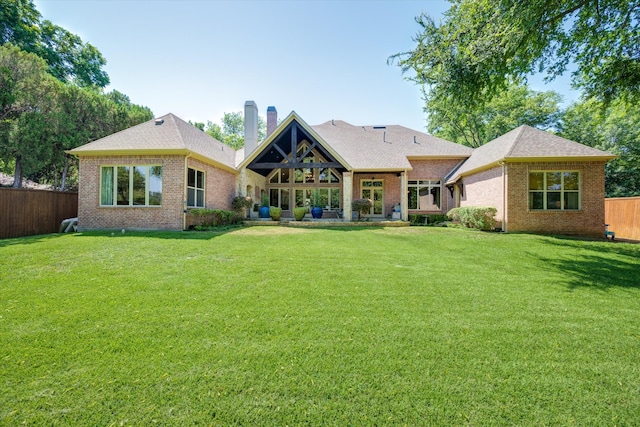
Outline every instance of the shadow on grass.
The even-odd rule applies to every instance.
[[[631,244],[597,241],[591,241],[575,239],[570,237],[555,236],[548,240],[547,244],[557,247],[570,256],[553,258],[541,257],[540,259],[557,270],[563,272],[569,277],[568,284],[569,291],[580,288],[589,288],[599,290],[608,290],[612,288],[640,288],[640,246]]]

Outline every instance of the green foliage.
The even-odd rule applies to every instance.
[[[352,210],[357,213],[359,219],[363,215],[369,214],[373,203],[371,199],[365,199],[354,199],[352,202]]]
[[[294,219],[297,221],[302,221],[304,218],[307,212],[307,208],[305,207],[295,207],[293,210]]]
[[[32,0],[4,0],[0,5],[0,44],[12,44],[27,52],[36,54],[46,61],[49,73],[64,83],[72,83],[80,87],[94,87],[103,88],[109,84],[109,77],[103,69],[106,63],[98,49],[88,43],[83,42],[80,37],[57,25],[47,20],[41,21],[41,17]]]
[[[270,215],[270,217],[275,221],[280,221],[280,219],[282,214],[282,210],[280,207],[276,207],[272,206],[269,209]]]
[[[500,136],[521,125],[527,125],[545,130],[556,127],[560,113],[560,95],[552,91],[540,92],[530,90],[526,85],[513,83],[505,88],[498,90],[495,96],[489,101],[483,104],[469,105],[464,99],[453,96],[442,96],[427,98],[425,110],[429,112],[427,129],[432,134],[439,137],[475,148],[480,146]]]
[[[242,112],[233,112],[231,113],[224,113],[222,120],[222,128],[221,126],[208,120],[205,130],[206,133],[236,150],[242,148],[244,145],[244,117]],[[266,123],[262,117],[258,115],[258,142],[262,141],[266,136]]]
[[[261,206],[264,207],[269,207],[270,199],[269,200],[269,196],[266,192],[262,194],[261,199]]]
[[[237,216],[236,212],[216,209],[189,209],[188,214],[190,217],[190,222],[193,228],[199,227],[200,231],[206,229],[209,227],[215,227],[233,225],[240,223],[242,219]]]
[[[640,411],[638,364],[640,320],[640,245],[517,234],[498,234],[446,228],[288,229],[281,227],[252,227],[210,232],[94,232],[1,240],[0,321],[0,423],[4,426],[106,426],[111,425],[220,426],[422,426],[583,426],[636,425]]]
[[[591,99],[575,103],[568,107],[563,117],[559,131],[560,135],[567,138],[611,153],[619,156],[619,158],[609,161],[605,168],[605,188],[607,197],[617,197],[640,196],[640,130],[640,106],[636,103],[630,103],[620,100],[613,102],[606,106],[595,100]]]
[[[448,218],[455,222],[457,222],[469,228],[473,228],[486,231],[492,230],[495,228],[496,224],[495,216],[497,212],[497,209],[493,207],[458,207],[450,210],[447,214]]]
[[[242,213],[245,209],[249,209],[252,207],[253,203],[251,197],[247,196],[237,196],[232,199],[232,209],[238,213]]]
[[[560,1],[462,0],[454,3],[438,24],[425,13],[415,19],[422,28],[414,39],[416,45],[414,50],[392,56],[389,61],[396,61],[403,71],[412,73],[410,79],[421,85],[428,101],[464,100],[472,110],[488,103],[513,80],[525,79],[534,72],[545,71],[549,79],[564,74],[569,63],[576,63],[577,69],[573,74],[573,83],[587,95],[608,102],[620,97],[636,101],[640,96],[640,28],[639,9],[636,1],[616,0],[590,2],[586,1]]]

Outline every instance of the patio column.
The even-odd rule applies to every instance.
[[[401,173],[401,219],[404,221],[408,221],[408,176],[406,171]]]
[[[343,217],[344,221],[351,222],[352,218],[352,211],[353,189],[353,177],[352,172],[344,172],[342,176],[343,188]]]

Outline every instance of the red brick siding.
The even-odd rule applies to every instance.
[[[182,207],[184,180],[184,156],[111,156],[109,157],[81,157],[79,164],[79,194],[78,223],[79,229],[159,229],[182,230]],[[162,207],[119,207],[100,207],[100,165],[142,165],[145,164],[162,164]]]
[[[503,190],[502,167],[498,166],[472,175],[466,176],[462,179],[463,187],[462,195],[460,201],[460,206],[491,206],[497,209],[496,219],[502,222],[503,212]]]
[[[231,210],[231,202],[235,195],[236,181],[236,175],[232,173],[215,167],[198,160],[189,158],[188,162],[188,166],[205,172],[205,207],[211,209]]]
[[[384,189],[383,194],[384,199],[383,204],[383,217],[393,212],[394,205],[401,202],[401,177],[397,176],[399,173],[356,173],[353,177],[353,200],[361,198],[361,180],[383,180]]]
[[[542,163],[508,163],[508,221],[507,230],[514,232],[519,231],[581,235],[597,237],[602,235],[604,220],[604,168],[605,162],[546,162]],[[581,182],[581,209],[577,211],[530,211],[528,204],[529,197],[528,192],[529,171],[546,171],[579,171]]]
[[[185,156],[142,156],[81,157],[79,164],[79,188],[78,221],[79,229],[152,229],[183,230],[183,219],[185,179]],[[162,207],[144,207],[140,206],[130,207],[115,206],[100,207],[100,165],[142,165],[144,164],[161,164],[163,168],[162,187]],[[235,188],[235,175],[190,158],[189,164],[207,173],[206,194],[207,207],[225,209],[229,209]]]
[[[433,159],[429,160],[409,160],[413,169],[408,172],[408,180],[440,180],[442,183],[441,195],[442,193],[441,211],[446,212],[455,206],[453,197],[444,185],[444,177],[451,172],[461,161],[460,159]],[[410,213],[425,213],[428,211],[410,210]]]

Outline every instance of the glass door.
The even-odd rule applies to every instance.
[[[361,180],[361,198],[369,199],[373,201],[373,205],[370,211],[370,215],[375,216],[384,216],[384,189],[383,180]]]

